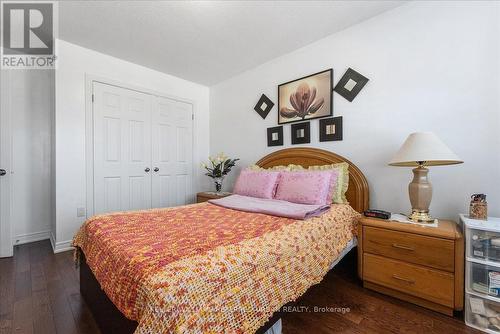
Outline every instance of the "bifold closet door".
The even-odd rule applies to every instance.
[[[166,207],[182,205],[189,203],[194,196],[192,189],[192,138],[193,108],[191,104],[177,101],[161,97],[154,97],[152,120],[152,203],[153,207]]]
[[[151,152],[152,146],[151,135],[152,95],[110,85],[95,82],[93,86],[94,147],[94,214],[117,211],[144,209],[151,208],[151,179],[153,171],[151,164]]]

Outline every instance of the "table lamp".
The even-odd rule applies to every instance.
[[[413,222],[429,223],[433,223],[434,219],[430,216],[429,211],[432,195],[432,186],[427,178],[428,170],[427,166],[433,166],[459,164],[464,162],[456,155],[434,134],[430,132],[418,132],[410,134],[399,150],[389,163],[390,166],[411,167],[417,167],[413,169],[414,178],[409,185],[409,195],[412,208],[412,213],[409,217]]]

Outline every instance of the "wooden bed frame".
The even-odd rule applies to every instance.
[[[316,165],[324,165],[342,162],[347,162],[349,165],[349,186],[346,195],[350,205],[358,212],[362,212],[368,208],[369,202],[369,195],[368,184],[365,177],[358,167],[344,157],[331,152],[314,148],[303,147],[285,149],[274,152],[260,159],[256,164],[261,167],[266,168],[281,165],[296,164],[305,167]],[[100,285],[87,264],[83,252],[80,252],[80,291],[103,334],[126,334],[133,333],[137,326],[137,322],[127,319],[115,306],[100,287]],[[282,316],[281,310],[273,314],[273,315],[266,324],[255,333],[260,334],[264,333]]]

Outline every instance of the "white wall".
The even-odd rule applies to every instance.
[[[9,72],[11,125],[12,137],[12,172],[11,224],[14,245],[49,238],[52,213],[52,205],[50,196],[46,196],[51,192],[51,152],[52,138],[51,129],[52,125],[51,121],[54,110],[54,70],[11,70]]]
[[[433,131],[466,162],[462,165],[431,168],[430,176],[435,191],[431,208],[433,215],[457,219],[459,212],[467,211],[470,193],[481,192],[488,194],[491,215],[500,216],[500,91],[499,83],[500,69],[500,11],[498,2],[422,2],[410,3],[347,29],[218,84],[210,89],[210,154],[223,151],[232,157],[242,157],[241,167],[253,163],[264,155],[278,149],[266,147],[266,127],[277,126],[277,105],[264,121],[252,108],[263,92],[277,104],[277,85],[281,83],[329,68],[333,68],[335,84],[349,66],[370,78],[369,82],[352,104],[334,92],[334,116],[343,115],[344,141],[318,143],[318,120],[311,121],[311,145],[339,153],[354,162],[365,174],[370,185],[371,207],[406,213],[410,210],[407,189],[411,176],[410,168],[388,167],[387,163],[411,131]],[[290,146],[290,125],[285,125],[284,130],[285,147]]]
[[[207,87],[184,80],[78,46],[59,39],[57,44],[58,66],[56,73],[56,183],[56,230],[55,241],[56,251],[66,248],[77,230],[86,219],[77,217],[77,208],[86,206],[85,133],[85,74],[102,77],[129,85],[167,94],[181,98],[193,101],[195,106],[195,142],[194,164],[198,167],[208,154],[209,148],[208,140],[209,134],[209,91]],[[203,189],[203,183],[207,181],[202,176],[201,170],[196,170],[195,190]]]

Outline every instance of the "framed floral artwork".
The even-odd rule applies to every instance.
[[[332,94],[333,68],[298,79],[278,85],[278,124],[283,124],[330,116],[333,114]]]

